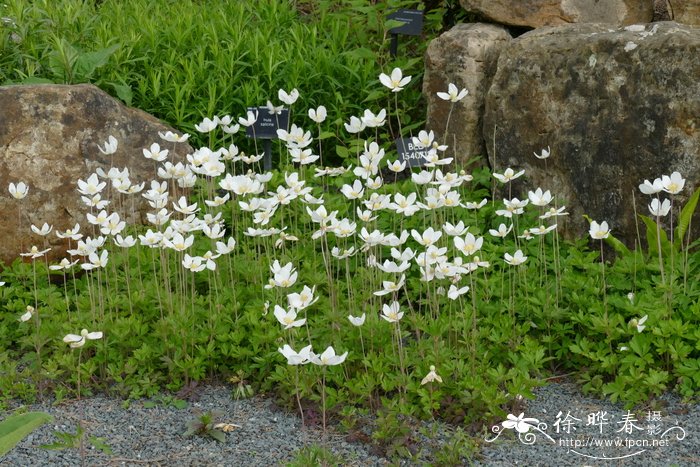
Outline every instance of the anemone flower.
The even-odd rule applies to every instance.
[[[327,117],[327,109],[322,105],[315,109],[309,109],[308,114],[309,118],[319,124],[323,122]]]
[[[608,237],[610,233],[608,223],[605,221],[599,224],[595,221],[592,221],[590,225],[589,233],[592,239],[600,240],[604,239]]]
[[[286,104],[291,106],[296,102],[299,97],[299,91],[295,88],[288,93],[284,89],[279,89],[278,96],[279,100]]]
[[[66,335],[63,339],[64,342],[69,344],[71,348],[78,348],[83,347],[87,340],[95,340],[100,339],[104,336],[102,332],[90,332],[89,333],[87,329],[83,329],[80,333],[80,335],[72,334]]]
[[[523,175],[525,171],[523,170],[516,173],[512,168],[507,168],[503,174],[495,173],[491,174],[502,183],[506,183],[518,178]]]
[[[276,304],[274,311],[274,315],[277,320],[283,325],[285,330],[288,330],[294,327],[299,327],[303,326],[306,322],[305,318],[297,320],[297,311],[293,308],[286,310]]]
[[[168,142],[186,142],[189,138],[190,135],[188,134],[179,135],[170,131],[166,131],[165,133],[161,132],[157,132],[160,138]]]
[[[437,92],[437,95],[440,99],[454,103],[459,101],[468,95],[468,90],[463,88],[464,89],[459,90],[455,84],[449,83],[447,92]]]
[[[104,143],[104,148],[98,145],[98,149],[105,155],[110,155],[115,153],[118,147],[118,141],[114,136],[110,135],[107,142]]]
[[[312,347],[313,346],[309,345],[301,349],[298,353],[286,343],[282,348],[278,348],[278,352],[279,352],[286,358],[289,365],[302,365],[310,362],[310,359]]]
[[[200,124],[195,124],[195,128],[198,132],[202,133],[206,133],[210,132],[216,128],[218,123],[214,120],[205,117],[202,122],[198,123]]]
[[[383,305],[382,314],[382,318],[391,323],[398,323],[402,317],[403,317],[404,313],[399,311],[399,304],[397,301],[393,301],[390,305],[385,304]]]
[[[523,254],[522,250],[518,249],[512,256],[508,253],[504,253],[504,261],[510,265],[515,266],[523,264],[527,259],[528,257]]]
[[[311,353],[310,359],[312,363],[321,366],[330,366],[342,364],[345,360],[348,354],[347,351],[341,355],[336,355],[335,349],[330,345],[323,353],[317,354]]]
[[[411,80],[411,76],[403,77],[401,68],[396,67],[392,71],[390,76],[383,73],[379,75],[379,79],[381,83],[388,88],[393,92],[398,92],[402,90]]]
[[[546,159],[550,157],[551,151],[549,145],[546,149],[542,149],[540,154],[534,153],[535,157],[539,159]]]
[[[649,210],[651,214],[657,217],[661,217],[666,216],[669,212],[671,208],[671,204],[669,199],[666,199],[661,203],[658,198],[654,198],[649,206]]]
[[[436,369],[434,365],[430,365],[429,369],[430,369],[429,373],[422,379],[421,384],[422,385],[424,385],[430,382],[435,382],[442,383],[443,381],[441,377],[436,373]]]
[[[366,319],[366,315],[364,312],[361,316],[357,317],[350,315],[349,314],[348,319],[353,326],[359,327],[363,325]]]
[[[12,196],[16,199],[20,200],[26,197],[28,193],[28,186],[23,182],[18,182],[16,186],[13,182],[9,184],[9,191]]]
[[[680,193],[683,189],[685,184],[685,180],[679,172],[675,171],[669,176],[663,175],[661,179],[662,185],[664,191],[670,194],[676,194]]]

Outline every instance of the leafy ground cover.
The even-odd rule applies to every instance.
[[[647,401],[669,389],[694,398],[700,385],[698,253],[688,227],[698,199],[697,190],[684,207],[670,201],[686,188],[678,172],[640,183],[641,193],[649,198],[651,217],[639,216],[646,236],[633,251],[616,242],[605,220],[591,221],[590,236],[571,243],[558,235],[568,221],[564,201],[541,186],[514,194],[511,181],[528,175],[503,166],[489,170],[456,165],[450,148],[409,124],[420,77],[387,63],[368,60],[363,83],[353,90],[370,99],[325,96],[302,69],[297,90],[275,91],[278,81],[265,82],[232,112],[214,108],[222,96],[212,83],[196,92],[213,99],[205,108],[188,104],[175,121],[199,135],[188,140],[202,143],[184,162],[169,160],[167,151],[188,137],[166,133],[142,154],[157,163],[145,181],[120,166],[76,180],[76,196],[84,197],[86,218],[79,226],[32,226],[22,258],[2,270],[0,330],[0,395],[31,400],[49,392],[61,399],[103,391],[125,398],[152,397],[162,391],[182,391],[207,378],[227,378],[242,397],[258,391],[274,391],[281,402],[304,418],[319,413],[324,427],[331,418],[350,430],[366,412],[378,414],[379,426],[372,434],[394,455],[411,455],[401,440],[406,417],[438,418],[475,430],[515,410],[547,376],[573,374],[584,388],[633,405]],[[271,172],[262,170],[260,148],[242,133],[259,116],[244,109],[265,100],[290,108],[292,124],[273,147],[280,166]],[[412,135],[428,156],[426,167],[409,169],[398,161],[392,138]],[[71,238],[66,260],[53,265],[46,260],[49,235]],[[149,203],[148,226],[126,225],[135,206],[131,198]],[[22,218],[22,202],[33,190],[16,178],[9,188]],[[342,157],[343,164],[330,169],[320,162],[328,152]],[[460,106],[460,90],[446,85],[443,98]],[[118,140],[94,142],[105,153],[120,151]],[[105,83],[129,75],[128,66],[123,73],[92,77]],[[306,14],[324,15],[321,1]],[[162,94],[170,100],[177,92],[174,84]],[[105,2],[98,11],[119,7],[119,2]],[[202,75],[185,83],[211,83]],[[557,157],[547,151],[530,157]]]
[[[133,2],[68,0],[27,2],[23,0],[11,0],[0,6],[0,83],[93,83],[127,103],[150,113],[187,132],[194,133],[194,124],[204,116],[218,113],[240,113],[248,106],[264,105],[272,90],[292,85],[305,90],[302,98],[304,106],[313,107],[324,104],[328,110],[330,126],[339,139],[347,135],[341,123],[346,115],[356,114],[371,105],[383,105],[386,96],[381,92],[376,77],[390,62],[388,30],[395,25],[384,18],[387,12],[400,7],[423,7],[421,2],[400,0],[377,3],[364,0],[308,0],[288,1],[272,0],[225,2],[216,0],[179,2],[138,0]],[[423,38],[404,37],[395,64],[412,74],[416,84],[422,76],[422,56],[429,39],[439,33],[448,14],[460,10],[456,1],[432,1],[426,14]],[[403,124],[417,128],[424,119],[418,86],[414,86],[404,96],[403,103],[408,110]],[[194,134],[195,144],[207,144]]]

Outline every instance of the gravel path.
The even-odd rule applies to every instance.
[[[172,466],[260,466],[283,465],[293,460],[303,446],[326,445],[345,465],[369,466],[390,464],[388,460],[377,456],[370,445],[347,441],[342,433],[331,430],[324,445],[319,427],[301,428],[298,417],[279,410],[269,398],[257,397],[236,402],[231,399],[231,389],[221,385],[198,388],[199,399],[183,409],[161,404],[148,409],[138,400],[125,408],[121,402],[101,397],[64,402],[56,406],[36,404],[28,409],[46,411],[55,418],[52,422],[33,432],[0,461],[0,466],[80,466],[81,458],[78,449],[51,451],[38,446],[55,442],[54,430],[74,432],[80,419],[89,436],[103,437],[113,451],[110,456],[88,446],[84,454],[85,465]],[[700,465],[700,441],[695,427],[700,426],[700,405],[684,404],[675,396],[664,396],[655,407],[649,409],[661,418],[657,421],[648,422],[646,409],[633,412],[641,431],[632,427],[633,433],[617,432],[624,424],[618,424],[627,413],[622,406],[582,396],[573,384],[553,383],[536,391],[537,399],[524,404],[525,417],[531,417],[547,424],[544,434],[533,429],[528,431],[537,436],[533,445],[526,445],[517,438],[515,430],[505,429],[494,443],[483,441],[475,465],[486,466],[587,466],[659,466],[670,465],[687,466]],[[451,428],[439,423],[412,424],[421,453],[418,461],[402,461],[401,465],[433,464],[437,458],[433,455],[450,441]],[[215,410],[222,414],[216,420],[241,426],[226,434],[224,443],[197,436],[183,437],[187,422],[193,419],[196,410],[205,411]],[[575,446],[576,441],[616,439],[642,440],[665,439],[666,446],[656,447],[608,448]],[[565,423],[559,423],[560,432],[556,434],[556,415],[563,411],[562,421],[567,412],[581,421],[573,423],[578,428],[570,434],[564,433]],[[610,425],[586,425],[588,413],[607,412]],[[685,436],[683,440],[676,439],[681,430],[675,428],[662,437],[661,432],[675,426],[682,428]],[[660,426],[661,431],[653,435],[648,434],[649,423]],[[618,460],[603,460],[598,458],[629,456]],[[465,459],[461,463],[469,466],[469,460]],[[495,434],[489,433],[484,437],[493,438]]]

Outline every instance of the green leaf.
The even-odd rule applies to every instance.
[[[333,137],[337,136],[336,135],[334,132],[326,131],[324,132],[322,132],[317,138],[318,140],[322,140],[327,139]]]
[[[120,99],[128,106],[132,106],[133,92],[131,86],[124,84],[110,83],[115,92]]]
[[[78,56],[75,65],[75,71],[77,78],[85,80],[91,78],[97,68],[104,66],[108,61],[110,56],[122,46],[119,44],[115,44],[111,46],[97,51],[83,53]]]
[[[220,430],[216,429],[210,429],[207,434],[212,438],[219,442],[224,442],[226,441],[226,437],[224,432]]]
[[[651,255],[657,255],[659,250],[658,246],[659,244],[659,239],[658,234],[660,231],[660,242],[662,250],[666,250],[670,247],[670,243],[664,230],[658,228],[657,223],[649,217],[640,214],[639,216],[646,225],[646,234],[648,245],[648,250]]]
[[[347,158],[349,154],[348,150],[345,146],[336,145],[336,154],[343,159]]]
[[[53,80],[46,78],[44,78],[33,76],[25,78],[21,83],[26,85],[39,84],[55,84]]]
[[[8,452],[27,435],[40,426],[52,420],[52,418],[49,414],[42,412],[30,412],[26,413],[10,415],[0,423],[0,457]]]
[[[681,211],[678,225],[675,232],[674,246],[677,251],[681,249],[683,238],[690,224],[691,219],[695,211],[700,195],[700,188],[698,188],[691,196],[686,204]]]

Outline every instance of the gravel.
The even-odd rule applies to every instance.
[[[103,438],[113,454],[105,454],[87,444],[84,454],[85,465],[172,466],[256,466],[283,465],[295,459],[301,448],[314,445],[326,447],[342,460],[342,465],[361,466],[388,465],[390,461],[382,457],[367,443],[349,442],[339,430],[329,429],[325,442],[319,426],[302,427],[297,415],[279,410],[270,398],[258,397],[234,402],[230,388],[221,385],[198,387],[198,399],[182,410],[161,402],[148,409],[143,402],[133,401],[127,406],[121,401],[102,397],[32,405],[26,409],[45,411],[53,416],[53,421],[34,431],[0,460],[0,466],[74,466],[81,463],[79,449],[54,451],[40,448],[43,444],[57,442],[54,431],[74,432],[80,421],[88,435]],[[647,408],[631,412],[645,431],[634,430],[632,434],[616,431],[624,425],[619,423],[627,412],[621,405],[582,396],[574,384],[552,383],[536,391],[536,399],[523,404],[525,417],[536,418],[547,427],[539,426],[553,441],[534,429],[528,431],[536,436],[533,444],[527,445],[520,441],[515,430],[505,428],[496,441],[491,443],[484,441],[497,436],[490,432],[476,439],[480,447],[474,457],[474,465],[485,466],[583,466],[587,465],[682,466],[700,465],[700,442],[694,428],[700,425],[700,405],[682,403],[675,395],[665,395],[650,410],[660,412],[661,419],[652,423],[666,430],[676,425],[684,430],[685,436],[681,441],[674,436],[681,430],[675,428],[665,436],[648,434]],[[440,423],[410,423],[419,454],[417,460],[401,461],[401,465],[434,464],[438,451],[448,452],[453,428]],[[237,424],[222,443],[200,436],[183,437],[187,422],[194,419],[196,412],[213,411],[220,412],[216,421]],[[640,440],[666,439],[668,446],[631,448],[573,447],[577,439],[582,443],[594,438],[600,440],[618,438]],[[555,420],[559,411],[578,417],[577,429],[570,434],[556,433]],[[606,410],[610,422],[600,435],[598,426],[586,426],[587,414]],[[470,465],[470,459],[463,459],[463,465]],[[599,459],[628,456],[617,460]],[[629,454],[643,450],[638,456]]]

